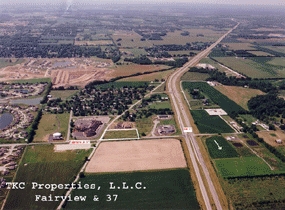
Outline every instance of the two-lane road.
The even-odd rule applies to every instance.
[[[171,75],[167,81],[167,88],[172,102],[174,106],[175,113],[177,117],[178,122],[181,129],[183,132],[183,127],[192,127],[188,116],[190,116],[189,109],[185,101],[184,101],[180,84],[180,79],[183,74],[188,71],[189,67],[195,66],[202,58],[206,57],[213,48],[218,44],[230,33],[239,25],[238,23],[235,27],[230,30],[209,47],[203,51],[198,54],[194,57],[182,67],[178,69]],[[207,167],[206,166],[204,159],[200,152],[200,149],[197,143],[193,133],[185,133],[184,135],[186,142],[190,155],[191,160],[198,182],[204,201],[206,209],[212,209],[209,197],[206,188],[209,188],[210,195],[213,199],[215,204],[216,209],[222,209],[221,204]],[[205,184],[202,178],[202,172],[205,178],[206,182]],[[200,172],[199,166],[202,168]]]

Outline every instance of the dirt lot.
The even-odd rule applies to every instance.
[[[185,168],[187,167],[185,158],[182,149],[181,145],[179,140],[173,139],[166,139],[162,140],[143,140],[127,141],[105,142],[101,143],[97,149],[94,155],[91,159],[86,168],[86,173],[107,172],[133,171],[146,170],[164,169],[177,168]]]
[[[285,134],[284,132],[280,130],[275,130],[277,131],[258,131],[257,133],[259,137],[264,139],[264,141],[273,146],[284,146],[285,144]],[[277,139],[281,139],[282,140],[282,144],[278,144],[274,141]]]

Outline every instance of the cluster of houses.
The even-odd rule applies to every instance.
[[[21,108],[20,106],[14,105],[12,106],[4,104],[5,105],[0,105],[0,111],[1,109],[3,113],[10,113],[13,117],[13,121],[8,125],[4,128],[0,129],[0,138],[9,139],[13,139],[18,140],[22,138],[22,139],[27,137],[28,133],[23,129],[25,129],[29,126],[30,126],[34,119],[34,117],[31,111],[36,111],[39,109],[35,106],[31,106],[28,108]]]
[[[31,96],[39,95],[43,93],[47,84],[48,83],[37,83],[35,84],[0,84],[0,97],[4,99],[25,98]]]
[[[9,174],[11,170],[15,170],[17,167],[17,161],[23,152],[24,148],[24,146],[18,145],[19,146],[11,147],[0,147],[0,167],[2,170],[2,175],[4,176]],[[0,184],[2,188],[2,183],[3,182],[0,182],[1,184]]]

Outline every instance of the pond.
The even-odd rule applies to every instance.
[[[5,113],[1,115],[0,116],[0,129],[2,129],[6,127],[12,123],[13,119],[13,115],[9,113]]]
[[[37,97],[39,98],[27,99],[21,99],[11,100],[11,103],[14,104],[21,104],[32,105],[36,105],[40,104],[40,102],[42,99],[42,97]]]

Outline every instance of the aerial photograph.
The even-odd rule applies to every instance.
[[[0,210],[150,210],[285,210],[285,0],[279,0],[119,0],[0,0]]]

